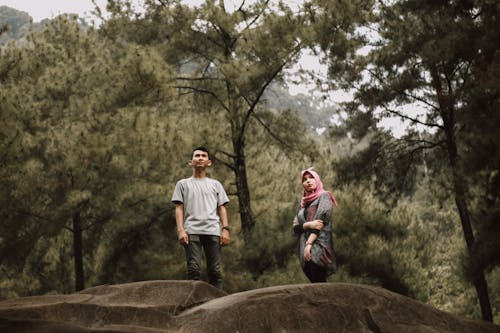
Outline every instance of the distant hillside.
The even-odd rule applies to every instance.
[[[330,120],[337,111],[338,106],[334,105],[330,106],[322,104],[322,98],[309,94],[303,94],[291,95],[286,87],[282,84],[272,84],[265,93],[263,99],[265,107],[276,110],[287,110],[287,109],[296,111],[300,119],[304,121],[309,126],[314,129],[319,129],[327,127],[330,123]]]
[[[7,6],[0,6],[0,27],[4,27],[7,29],[4,33],[0,35],[0,45],[4,44],[10,39],[21,39],[28,33],[32,19],[28,13],[21,11],[15,9]]]
[[[10,40],[20,40],[24,38],[30,30],[30,28],[35,31],[41,29],[46,23],[51,21],[49,19],[45,19],[39,22],[34,22],[31,16],[26,12],[22,11],[6,6],[0,6],[0,32],[4,32],[0,34],[0,45],[5,45]],[[84,19],[80,19],[82,27],[88,26]]]

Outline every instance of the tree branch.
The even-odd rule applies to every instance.
[[[269,134],[269,135],[277,141],[282,145],[290,149],[293,149],[288,143],[283,140],[277,135],[273,132],[267,124],[265,124],[263,120],[254,113],[252,116],[260,123]]]
[[[224,80],[220,78],[212,77],[175,77],[175,80],[190,81],[219,81],[223,82]]]
[[[255,16],[250,22],[246,24],[245,28],[242,29],[240,33],[240,35],[245,31],[250,29],[250,28],[261,16],[264,13],[265,9],[262,9],[261,12],[256,15]],[[242,8],[245,1],[243,1],[241,5],[238,9],[237,11],[241,12],[243,15],[245,22],[247,21],[247,17],[246,13]],[[269,3],[269,0],[267,0],[264,4],[264,8],[267,8]]]
[[[204,89],[194,87],[190,86],[174,86],[175,88],[182,89],[188,89],[194,92],[206,94],[212,96],[222,107],[224,109],[227,111],[229,111],[229,109],[219,97],[212,91]]]
[[[439,110],[439,107],[436,106],[424,99],[415,95],[408,93],[404,90],[396,89],[395,88],[391,86],[390,89],[391,90],[399,94],[410,98],[411,99],[418,101],[430,107],[435,110]],[[372,70],[367,68],[368,73],[379,82],[382,83],[388,81],[382,77],[378,75]]]
[[[260,100],[261,97],[269,85],[276,77],[282,70],[287,63],[300,51],[302,43],[299,42],[294,48],[290,54],[275,70],[268,78],[256,95],[252,102],[245,96],[242,96],[245,100],[249,107],[246,113],[245,118],[241,130],[239,134],[240,138],[242,138],[244,134],[248,121],[249,117],[254,113],[255,108]]]
[[[234,155],[222,150],[219,150],[219,149],[215,151],[214,158],[217,161],[221,163],[230,169],[234,171],[236,170],[233,164],[232,164],[221,159],[217,158],[217,153],[221,153],[226,156],[233,160],[234,160],[235,156]]]
[[[442,129],[443,129],[443,126],[436,123],[430,123],[421,121],[416,118],[411,117],[403,114],[399,111],[393,110],[388,107],[384,105],[384,109],[388,112],[397,116],[404,119],[409,120],[415,123],[430,127],[436,127]]]

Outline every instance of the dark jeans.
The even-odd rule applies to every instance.
[[[312,283],[326,282],[326,278],[327,276],[326,271],[323,267],[319,266],[312,262],[312,260],[310,261],[305,263],[303,270],[305,274]]]
[[[189,235],[189,244],[185,248],[187,264],[187,278],[190,280],[200,280],[201,270],[202,248],[205,254],[207,266],[207,272],[209,283],[222,290],[222,279],[220,259],[221,248],[220,243],[220,239],[218,236],[208,235]]]

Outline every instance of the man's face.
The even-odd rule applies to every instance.
[[[211,160],[210,160],[207,152],[200,150],[195,150],[193,153],[192,159],[189,161],[189,165],[195,168],[205,168],[211,165]]]

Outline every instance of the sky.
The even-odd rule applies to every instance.
[[[91,0],[0,0],[0,5],[5,5],[28,13],[33,19],[36,22],[40,21],[46,18],[53,18],[58,15],[65,13],[76,13],[83,17],[90,16],[94,6]],[[107,0],[96,0],[96,2],[99,6],[104,8]]]

